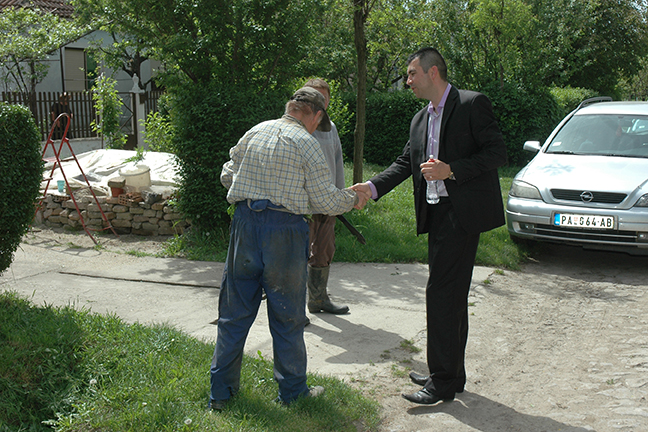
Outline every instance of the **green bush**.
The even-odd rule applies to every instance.
[[[0,200],[0,274],[9,267],[13,259],[13,255],[33,219],[35,211],[34,204],[39,194],[40,183],[42,179],[42,163],[38,129],[29,110],[23,106],[0,103],[0,183],[2,200]]]
[[[192,221],[192,225],[203,231],[215,231],[228,226],[230,219],[227,213],[226,189],[220,183],[220,174],[224,163],[229,160],[229,149],[234,146],[248,129],[260,122],[281,117],[284,111],[284,106],[289,97],[287,93],[273,91],[259,92],[249,88],[226,87],[215,83],[206,86],[190,83],[171,90],[171,118],[176,131],[176,155],[178,159],[181,184],[179,191],[179,205],[184,214]]]
[[[148,151],[175,153],[174,140],[175,129],[171,123],[169,118],[164,116],[161,112],[157,111],[149,113],[144,124],[145,126],[144,141],[148,146]]]
[[[399,91],[380,93],[376,92],[369,94],[367,98],[364,152],[364,161],[380,165],[388,165],[402,153],[403,149],[409,138],[410,122],[415,113],[426,105],[428,101],[418,100],[409,89]],[[341,132],[340,137],[345,158],[352,161],[354,152],[354,140],[356,100],[354,94],[344,94],[344,100],[352,114],[348,119],[350,125],[336,125]]]
[[[506,84],[503,89],[497,83],[481,90],[490,98],[508,149],[509,163],[513,165],[520,165],[525,163],[528,156],[523,152],[522,145],[527,140],[544,140],[562,117],[562,111],[550,93],[542,90],[531,92],[511,84]],[[417,99],[409,89],[386,93],[372,93],[367,98],[366,133],[364,147],[364,162],[388,165],[400,154],[409,137],[410,122],[415,113],[426,105],[428,101]],[[345,94],[344,98],[353,114],[349,119],[350,125],[343,129],[347,132],[340,135],[346,160],[353,160],[354,144],[353,132],[355,128],[355,99],[353,94]]]
[[[107,140],[108,148],[117,149],[123,149],[127,140],[125,134],[121,131],[120,118],[122,107],[122,102],[116,89],[117,80],[111,77],[108,77],[101,73],[95,82],[92,95],[95,109],[99,118],[99,123],[92,121],[91,126],[94,131],[101,135]]]
[[[532,155],[522,150],[524,142],[530,140],[544,141],[563,116],[558,105],[550,93],[543,89],[531,91],[506,82],[503,88],[496,82],[480,90],[489,97],[493,105],[494,112],[508,150],[509,165],[518,166],[524,165]]]
[[[591,89],[579,88],[572,88],[574,87],[569,87],[561,88],[555,87],[550,89],[550,92],[560,108],[562,113],[562,118],[570,112],[576,108],[583,100],[597,96],[597,92]]]

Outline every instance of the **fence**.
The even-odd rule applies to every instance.
[[[46,140],[52,125],[51,112],[52,105],[58,101],[58,93],[50,92],[25,93],[19,92],[1,92],[2,101],[12,104],[21,104],[30,108],[40,132],[42,141]],[[91,123],[97,119],[91,92],[86,91],[82,92],[67,92],[71,97],[69,102],[73,115],[69,132],[72,138],[81,138],[96,137],[97,133],[92,130]],[[124,133],[130,135],[134,134],[132,107],[132,93],[119,93],[123,106],[120,118],[120,124]],[[157,110],[157,101],[163,91],[151,91],[144,94],[146,115]]]

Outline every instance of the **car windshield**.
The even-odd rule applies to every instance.
[[[547,148],[546,153],[586,155],[603,155],[633,157],[648,157],[648,117],[637,115],[575,115],[561,128]]]

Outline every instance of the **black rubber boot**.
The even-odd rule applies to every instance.
[[[333,314],[346,314],[349,310],[348,306],[338,306],[331,302],[327,292],[327,286],[330,267],[311,267],[309,264],[308,269],[308,281],[307,285],[308,289],[308,308],[309,312],[314,313],[325,312]]]

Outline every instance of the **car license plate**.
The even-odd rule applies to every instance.
[[[556,213],[554,216],[554,225],[558,226],[583,228],[600,229],[615,229],[615,224],[614,217],[610,216],[585,215],[575,214],[562,214]]]

